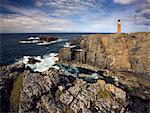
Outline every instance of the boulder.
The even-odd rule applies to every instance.
[[[39,36],[40,40],[40,41],[45,42],[49,42],[58,40],[58,38],[53,36],[45,35],[41,35]]]
[[[42,61],[32,58],[28,58],[29,61],[28,62],[29,64],[33,64],[41,62]]]

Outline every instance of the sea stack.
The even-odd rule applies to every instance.
[[[121,23],[119,18],[118,21],[118,33],[121,33]]]

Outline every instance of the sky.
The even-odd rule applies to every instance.
[[[89,32],[112,33],[117,32],[117,20],[121,18],[121,24],[122,32],[128,33],[129,32],[137,32],[150,31],[150,0],[0,0],[0,33],[20,33],[43,32]]]

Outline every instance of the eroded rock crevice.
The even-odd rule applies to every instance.
[[[77,48],[62,48],[59,53],[60,61],[55,66],[59,66],[59,69],[55,69],[51,68],[49,70],[42,72],[34,72],[27,68],[25,69],[24,64],[15,64],[7,66],[3,66],[1,69],[0,88],[1,95],[0,99],[2,99],[1,112],[13,112],[26,113],[24,112],[41,113],[148,113],[149,111],[150,98],[149,81],[149,63],[149,51],[148,47],[149,43],[149,33],[137,33],[129,35],[123,34],[117,34],[101,35],[99,34],[86,36],[79,40],[72,41],[74,46],[76,43],[80,46]],[[17,102],[17,104],[13,103]]]

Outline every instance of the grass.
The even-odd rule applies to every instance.
[[[58,89],[55,93],[55,97],[56,101],[59,101],[61,94],[62,96],[63,91],[61,91]]]
[[[100,89],[101,90],[97,91],[97,96],[100,98],[106,99],[110,98],[110,95],[108,91]]]
[[[11,90],[10,102],[15,112],[18,112],[20,99],[20,94],[22,89],[23,75],[18,75],[15,81],[14,82],[12,92]]]
[[[126,34],[121,33],[123,34],[118,34],[118,37],[124,37],[128,35]]]

